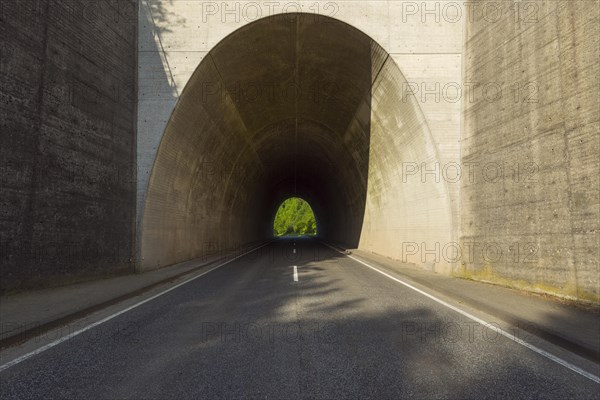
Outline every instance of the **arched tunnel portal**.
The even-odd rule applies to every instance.
[[[141,226],[141,267],[150,269],[203,256],[211,248],[231,248],[272,236],[272,219],[282,201],[295,195],[307,200],[319,217],[319,237],[351,247],[360,247],[397,258],[405,242],[449,242],[454,235],[452,211],[445,182],[412,180],[406,183],[402,176],[403,165],[424,162],[434,164],[440,157],[424,116],[414,98],[405,95],[406,80],[398,67],[381,46],[356,28],[332,18],[307,14],[284,14],[256,21],[239,29],[224,39],[205,56],[184,89],[163,134],[149,181]]]

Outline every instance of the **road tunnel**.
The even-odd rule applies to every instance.
[[[356,28],[332,18],[310,14],[285,14],[259,20],[239,29],[224,39],[204,57],[184,89],[165,129],[149,180],[142,218],[140,252],[142,269],[151,269],[203,256],[210,249],[228,249],[271,237],[273,217],[283,200],[295,196],[306,199],[319,217],[319,237],[350,247],[361,247],[398,258],[405,241],[449,242],[453,234],[448,192],[444,182],[402,179],[403,166],[422,162],[435,163],[440,155],[417,102],[406,93],[406,81],[399,68],[381,46]]]

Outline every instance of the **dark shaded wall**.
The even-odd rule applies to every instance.
[[[486,100],[480,92],[465,104],[465,124],[462,143],[463,163],[472,163],[481,174],[463,182],[461,197],[461,227],[463,248],[475,246],[472,255],[463,259],[462,275],[532,290],[597,301],[599,297],[598,252],[600,225],[600,171],[599,52],[599,9],[597,1],[529,1],[520,18],[509,12],[496,22],[476,16],[467,27],[465,81],[502,87],[503,91],[499,97],[491,92]]]
[[[88,278],[122,273],[134,269],[131,262],[135,222],[135,128],[137,4],[135,0],[90,1],[86,0],[2,1],[0,28],[1,47],[0,68],[0,161],[1,165],[0,226],[0,290],[4,292],[20,289],[68,283]]]

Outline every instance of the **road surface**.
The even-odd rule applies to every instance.
[[[153,399],[178,398],[208,399],[217,398],[305,399],[374,398],[378,399],[483,398],[597,398],[600,385],[476,323],[462,315],[350,259],[314,240],[289,239],[276,241],[43,352],[0,372],[0,398]]]

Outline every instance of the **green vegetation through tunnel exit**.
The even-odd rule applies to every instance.
[[[311,207],[305,200],[297,197],[293,197],[284,201],[280,206],[274,219],[273,230],[275,236],[294,235],[316,235],[317,231],[315,217]]]

